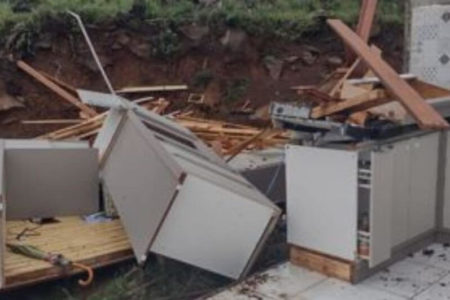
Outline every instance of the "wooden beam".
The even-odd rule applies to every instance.
[[[83,112],[90,117],[93,117],[97,115],[97,112],[83,103],[78,99],[62,88],[41,74],[23,61],[17,61],[17,66],[22,70],[47,87],[64,99],[77,107]]]
[[[311,113],[311,117],[315,119],[321,118],[330,115],[345,111],[350,112],[355,112],[370,108],[371,107],[383,104],[390,101],[387,94],[381,89],[377,89],[372,91],[368,91],[366,94],[355,97],[344,101],[323,106],[318,106],[314,108]]]
[[[327,22],[332,28],[344,41],[359,56],[380,79],[385,87],[398,99],[415,119],[422,129],[445,129],[450,126],[447,122],[435,109],[425,102],[423,98],[395,72],[395,70],[390,66],[380,57],[373,53],[367,44],[354,32],[346,25],[342,21],[334,19]]]
[[[370,36],[377,8],[378,0],[362,0],[361,8],[360,11],[358,24],[356,29],[356,33],[364,42],[368,43]],[[347,58],[347,63],[352,64],[356,58],[355,53],[348,48],[346,48]],[[362,63],[358,69],[358,74],[364,74],[367,67]]]
[[[41,71],[39,72],[48,79],[52,81],[65,89],[75,95],[77,95],[77,91],[76,88],[57,78],[45,72]]]
[[[46,125],[53,124],[51,125],[58,124],[77,124],[82,122],[84,120],[78,119],[49,119],[45,120],[22,120],[21,123],[27,125]]]
[[[359,65],[360,65],[361,60],[359,57],[352,65],[338,82],[333,88],[330,92],[329,95],[332,97],[337,97],[337,94],[342,87],[344,83],[351,75],[358,66]]]
[[[179,91],[189,90],[187,85],[166,85],[164,86],[152,86],[132,87],[126,87],[116,91],[116,92],[120,94],[135,93],[139,93],[158,92]]]

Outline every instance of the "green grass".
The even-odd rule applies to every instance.
[[[102,22],[130,12],[133,6],[139,7],[140,15],[148,22],[168,24],[176,26],[185,23],[194,22],[218,25],[234,26],[245,29],[250,33],[259,34],[264,33],[287,39],[297,39],[303,32],[313,30],[326,16],[338,17],[347,22],[353,23],[357,20],[360,0],[222,0],[221,6],[204,7],[191,0],[50,0],[0,0],[0,32],[7,33],[18,23],[26,23],[39,24],[50,18],[63,17],[66,10],[70,9],[82,15],[86,22],[93,23]],[[381,0],[379,18],[382,23],[391,23],[401,24],[403,20],[403,12],[401,1]],[[20,11],[15,11],[19,7]]]

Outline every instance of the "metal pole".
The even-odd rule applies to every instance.
[[[127,107],[128,105],[127,104],[121,97],[117,96],[117,95],[105,71],[97,54],[89,36],[80,16],[72,11],[68,10],[67,12],[71,15],[76,19],[79,26],[87,43],[93,57],[97,66],[100,71],[103,78],[111,94],[118,98],[123,107]]]

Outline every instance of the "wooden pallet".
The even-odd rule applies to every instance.
[[[296,246],[290,245],[290,262],[295,265],[306,268],[311,270],[316,271],[325,275],[354,283],[354,263],[349,261],[333,257],[323,254]]]
[[[79,217],[56,218],[61,222],[44,225],[32,231],[34,235],[26,235],[20,239],[24,243],[36,246],[45,251],[62,254],[71,260],[85,264],[95,268],[112,264],[132,258],[132,250],[127,237],[120,221],[116,220],[110,222],[94,224],[88,224]],[[29,258],[6,250],[4,270],[6,283],[4,289],[8,289],[76,274],[79,270],[63,270],[62,268],[53,266],[46,262]],[[16,236],[26,228],[36,228],[36,224],[25,221],[7,221],[6,229],[7,233],[7,242],[18,243]]]

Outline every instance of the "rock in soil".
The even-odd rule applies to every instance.
[[[344,62],[342,58],[337,56],[329,56],[326,61],[327,65],[332,68],[334,68],[342,66]]]
[[[269,72],[271,77],[275,80],[278,80],[281,76],[284,64],[283,60],[277,58],[272,56],[268,56],[264,58],[264,63]]]
[[[210,31],[208,26],[199,26],[195,24],[190,24],[192,25],[187,25],[181,28],[182,33],[193,42],[199,42],[210,33],[208,32]]]
[[[131,45],[129,47],[130,51],[138,57],[144,59],[146,59],[150,57],[151,55],[151,45],[147,42],[143,42],[139,43],[131,43]]]
[[[318,58],[318,56],[317,54],[313,52],[308,50],[304,50],[301,55],[301,59],[304,64],[308,66],[314,65],[316,62]]]
[[[247,33],[241,30],[232,29],[228,29],[224,36],[221,39],[221,43],[226,49],[236,53],[237,52],[243,52],[248,41],[248,37]]]

